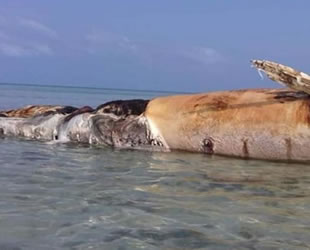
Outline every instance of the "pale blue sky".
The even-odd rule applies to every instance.
[[[303,71],[310,72],[310,52],[309,48],[310,40],[310,0],[283,0],[279,1],[263,0],[258,1],[244,0],[152,0],[94,0],[90,1],[74,0],[0,0],[0,82],[35,84],[145,89],[179,91],[205,91],[254,87],[274,87],[278,85],[266,80],[262,81],[258,75],[250,66],[249,61],[254,58],[273,60],[293,66]]]

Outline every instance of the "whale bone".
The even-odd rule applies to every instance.
[[[310,95],[310,76],[307,74],[294,69],[294,68],[270,61],[264,60],[252,60],[251,62],[253,66],[259,70],[259,72],[263,71],[270,79],[283,85],[294,90],[301,91],[302,91]]]

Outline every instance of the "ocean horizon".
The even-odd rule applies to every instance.
[[[0,85],[17,86],[34,87],[38,87],[57,88],[61,88],[80,89],[87,89],[106,90],[110,90],[127,91],[144,92],[148,92],[152,93],[153,92],[158,93],[162,93],[181,94],[190,94],[195,92],[175,91],[161,90],[147,89],[143,89],[123,88],[112,88],[108,87],[88,86],[77,86],[62,84],[64,85],[60,85],[54,84],[56,85],[50,84],[40,84],[20,83],[12,83],[0,82]]]

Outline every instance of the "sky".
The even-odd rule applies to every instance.
[[[130,0],[55,0],[51,1],[35,0],[0,0],[0,83],[13,83],[111,88],[172,91],[183,92],[202,92],[245,88],[278,87],[278,84],[266,79],[262,80],[254,69],[250,67],[250,59],[266,59],[289,65],[306,72],[310,72],[310,31],[310,0],[283,0],[279,1],[263,0],[258,1],[242,0]]]

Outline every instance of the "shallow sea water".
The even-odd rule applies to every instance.
[[[21,249],[310,249],[310,166],[302,164],[245,160],[181,152],[163,153],[142,151],[116,150],[110,148],[71,144],[54,144],[10,138],[0,138],[0,249],[14,250]],[[81,96],[74,101],[79,105],[93,104],[97,105],[96,101],[113,99],[108,94],[94,97],[88,103],[89,93],[73,94],[68,91],[68,95]],[[21,96],[10,102],[1,95],[0,105],[9,107],[25,101]],[[144,95],[148,98],[150,93],[130,93],[134,96]],[[41,91],[41,96],[48,95],[48,91]],[[8,91],[13,95],[14,90]],[[124,98],[132,97],[128,94]]]

